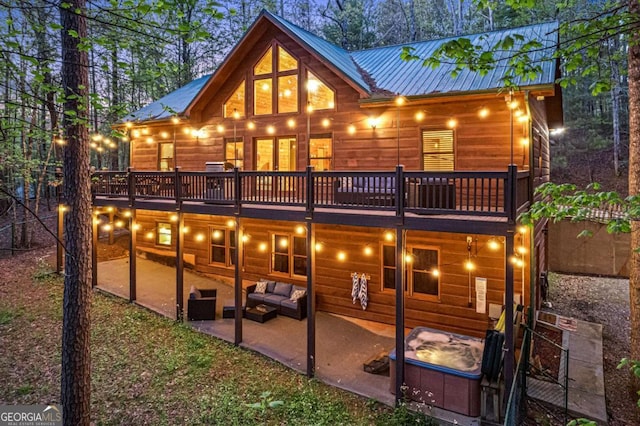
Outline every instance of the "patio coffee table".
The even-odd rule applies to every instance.
[[[246,308],[244,315],[247,319],[258,322],[263,323],[272,319],[276,318],[277,314],[277,309],[275,308],[264,305],[260,305],[250,308]]]

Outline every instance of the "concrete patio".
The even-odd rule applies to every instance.
[[[394,397],[389,390],[389,377],[363,372],[363,361],[384,351],[388,352],[394,348],[394,328],[390,326],[371,327],[375,332],[346,319],[318,311],[316,318],[316,376],[322,381],[387,404],[393,404]],[[307,322],[281,316],[263,324],[243,319],[243,340],[240,346],[259,352],[301,373],[306,373]],[[136,303],[170,318],[176,318],[175,299],[175,269],[138,257],[137,294]],[[190,287],[217,289],[216,320],[188,322],[197,330],[232,343],[234,339],[235,319],[222,319],[222,309],[224,305],[233,305],[233,288],[225,282],[191,272],[184,271],[184,297],[188,299]],[[129,262],[127,258],[98,263],[98,288],[105,291],[125,298],[129,298]]]
[[[323,312],[316,312],[316,348],[315,377],[328,384],[389,405],[394,405],[395,397],[390,391],[389,376],[369,374],[363,370],[363,363],[370,358],[383,352],[390,352],[395,346],[395,330],[393,326],[348,318]],[[258,323],[243,318],[243,338],[240,346],[263,354],[301,373],[306,373],[307,345],[307,321],[280,316],[265,323]],[[137,257],[137,299],[135,303],[172,319],[176,319],[175,282],[175,268]],[[222,306],[233,305],[233,287],[224,281],[185,270],[184,275],[184,298],[188,300],[190,287],[217,289],[216,321],[196,321],[188,323],[197,330],[223,340],[234,343],[235,319],[222,319]],[[129,298],[129,258],[123,258],[98,263],[98,289],[125,298]],[[433,407],[429,413],[439,420],[441,424],[480,425],[479,420]]]

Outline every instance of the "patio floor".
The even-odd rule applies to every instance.
[[[363,372],[363,362],[375,355],[394,348],[394,326],[372,326],[373,332],[362,326],[363,322],[356,323],[332,314],[316,312],[316,377],[324,382],[379,401],[388,404],[394,404],[394,395],[389,392],[389,377]],[[243,340],[240,346],[259,352],[301,373],[306,373],[307,321],[280,316],[263,324],[243,319]],[[175,269],[143,258],[137,258],[137,298],[136,303],[175,320]],[[233,288],[225,282],[184,270],[184,293],[187,300],[190,287],[217,289],[216,321],[189,322],[195,329],[229,342],[234,342],[234,319],[222,319],[222,307],[233,303]],[[125,298],[129,298],[129,258],[122,258],[98,263],[98,288],[105,291]]]
[[[388,376],[370,374],[363,371],[363,363],[370,358],[383,352],[388,352],[395,347],[395,328],[391,325],[369,322],[322,312],[316,312],[316,350],[315,377],[328,384],[392,406],[396,398],[389,390],[390,382]],[[263,354],[301,373],[306,373],[307,321],[279,316],[263,324],[244,319],[242,324],[243,338],[240,346]],[[176,319],[175,282],[175,268],[137,257],[137,298],[136,303],[169,318]],[[233,305],[233,287],[224,281],[185,270],[184,275],[184,297],[187,301],[191,285],[198,288],[217,289],[216,320],[188,322],[192,327],[202,332],[232,343],[235,329],[234,319],[222,319],[222,310],[224,305]],[[106,292],[129,299],[129,258],[123,258],[98,263],[98,288]],[[443,424],[478,425],[480,420],[432,407],[431,414]]]

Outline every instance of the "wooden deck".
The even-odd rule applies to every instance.
[[[517,172],[515,166],[504,172],[404,172],[400,166],[395,172],[314,172],[310,168],[305,172],[241,172],[237,170],[231,173],[183,172],[102,172],[95,175],[93,187],[94,205],[160,211],[180,211],[187,213],[296,221],[310,221],[315,223],[386,227],[401,226],[406,229],[444,231],[501,233],[514,223],[518,213],[529,206],[529,172]]]

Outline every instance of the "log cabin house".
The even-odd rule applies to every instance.
[[[182,318],[184,308],[182,273],[185,261],[198,271],[225,278],[235,286],[236,312],[241,313],[243,283],[265,278],[307,287],[308,375],[314,372],[314,313],[319,310],[396,326],[396,347],[403,345],[405,328],[423,326],[482,338],[490,324],[489,309],[513,299],[531,312],[540,305],[540,275],[546,271],[546,222],[537,223],[534,229],[520,227],[516,217],[530,205],[535,187],[549,179],[549,131],[563,124],[558,62],[550,59],[557,43],[556,22],[469,36],[471,42],[488,44],[517,33],[540,42],[543,48],[531,54],[541,71],[533,81],[522,81],[518,91],[501,90],[505,59],[486,75],[464,70],[453,79],[450,64],[434,69],[400,59],[401,45],[348,52],[264,10],[213,75],[200,78],[114,124],[130,141],[131,170],[102,172],[94,176],[94,205],[97,212],[109,205],[130,215],[132,253],[137,250],[176,256],[177,318]],[[511,312],[508,308],[504,368],[507,387],[513,378],[515,335]],[[351,300],[353,272],[368,276],[368,301],[366,309]],[[414,53],[425,58],[444,41],[413,42]],[[404,382],[403,353],[399,351],[396,386]],[[135,258],[132,254],[131,297],[135,301]],[[236,343],[242,340],[242,320],[236,315]],[[515,37],[514,52],[524,42]]]

